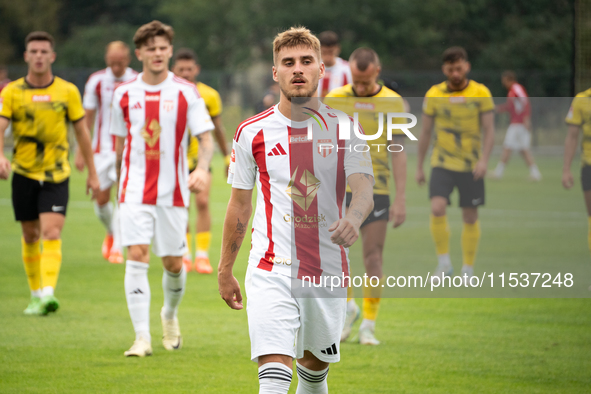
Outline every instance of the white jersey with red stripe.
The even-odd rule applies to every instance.
[[[348,62],[338,57],[337,57],[334,65],[325,69],[325,77],[319,80],[318,90],[318,94],[320,97],[324,97],[331,91],[346,85],[352,83],[352,79],[350,67]]]
[[[342,135],[338,128],[337,111],[323,104],[315,111],[309,107],[305,110],[315,112],[315,117],[322,126],[314,124],[313,139],[307,139],[307,122],[293,122],[280,113],[277,105],[260,114],[245,121],[238,127],[233,143],[232,159],[228,179],[233,188],[250,190],[257,186],[256,208],[253,221],[252,242],[249,263],[255,267],[300,279],[304,276],[317,277],[321,275],[349,275],[348,250],[331,242],[328,227],[345,215],[345,200],[347,177],[354,173],[373,174],[370,154],[361,152],[369,147],[351,131],[350,139],[338,139]]]
[[[115,152],[114,136],[110,135],[109,131],[111,107],[113,95],[115,88],[122,83],[131,80],[137,76],[137,72],[130,68],[126,69],[124,74],[119,78],[114,75],[110,67],[108,67],[92,74],[89,78],[85,86],[83,100],[83,105],[84,109],[97,111],[95,116],[94,125],[94,130],[92,142],[92,148],[94,153]]]
[[[526,117],[529,117],[531,112],[530,103],[527,93],[524,87],[516,82],[510,87],[507,97],[507,102],[499,107],[499,112],[508,112],[510,116],[510,124],[523,124]]]
[[[159,85],[149,85],[142,80],[143,73],[139,74],[136,79],[122,84],[116,88],[113,98],[111,125],[111,134],[126,138],[124,147],[119,190],[119,201],[162,206],[188,207],[190,193],[188,187],[187,146],[188,141],[187,128],[194,136],[213,129],[213,123],[207,111],[204,101],[199,95],[195,85],[175,76],[169,71],[167,78]]]

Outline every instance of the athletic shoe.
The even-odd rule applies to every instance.
[[[355,303],[355,309],[351,311],[347,308],[345,324],[341,334],[341,343],[347,340],[351,333],[352,328],[355,322],[359,319],[360,315],[360,309]]]
[[[183,256],[182,259],[183,264],[186,272],[188,272],[192,271],[192,263],[190,258],[185,256]]]
[[[179,350],[182,346],[182,338],[179,325],[178,318],[176,317],[172,319],[165,319],[164,314],[164,308],[162,308],[161,313],[161,320],[162,324],[163,336],[162,342],[165,349],[171,351],[175,350]]]
[[[372,329],[368,327],[364,327],[366,328],[361,328],[359,332],[359,343],[363,345],[379,345],[380,341],[375,338],[374,333]]]
[[[113,244],[113,236],[109,234],[107,234],[104,239],[102,246],[102,254],[105,260],[109,260],[109,258]]]
[[[431,278],[431,282],[435,284],[436,285],[441,285],[441,282],[443,278],[443,276],[453,276],[453,267],[449,264],[438,264],[437,268],[434,274]],[[432,281],[436,280],[436,282]]]
[[[208,257],[196,257],[195,262],[195,268],[198,273],[205,274],[210,274],[213,272],[213,268],[212,268]]]
[[[122,251],[115,250],[111,250],[108,260],[110,263],[117,264],[121,264],[124,262],[124,258],[122,253],[120,252]]]
[[[51,295],[47,295],[47,296],[42,297],[40,301],[41,303],[41,315],[46,315],[51,312],[56,312],[59,307],[59,302],[55,296]]]
[[[474,276],[473,271],[473,266],[465,265],[464,264],[461,271],[461,275],[463,282],[464,280],[464,284],[469,286],[469,282],[471,277]]]
[[[41,315],[43,310],[42,307],[41,298],[32,296],[29,304],[25,310],[24,309],[24,314],[27,315]]]
[[[138,338],[140,339],[136,339],[134,343],[130,349],[124,352],[125,357],[143,357],[152,355],[152,350],[151,343],[142,337]]]

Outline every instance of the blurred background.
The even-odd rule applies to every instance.
[[[422,97],[431,86],[444,80],[440,68],[442,51],[453,44],[466,47],[472,64],[471,78],[488,86],[495,98],[507,96],[500,82],[501,71],[513,69],[531,97],[569,97],[591,86],[591,1],[587,0],[395,0],[374,0],[367,2],[352,0],[303,0],[298,2],[269,0],[234,1],[230,0],[169,0],[165,2],[153,0],[98,0],[89,2],[80,0],[0,0],[0,65],[6,65],[9,79],[15,79],[27,73],[22,57],[25,36],[32,30],[47,30],[57,39],[54,73],[74,83],[82,90],[87,77],[93,72],[104,67],[104,48],[109,41],[122,40],[132,45],[133,34],[141,24],[157,19],[172,25],[176,33],[175,48],[188,47],[196,50],[203,70],[198,79],[220,91],[225,106],[224,121],[230,134],[240,121],[253,114],[271,83],[272,41],[277,32],[293,25],[304,25],[316,33],[331,29],[339,34],[342,48],[341,57],[345,59],[359,46],[369,46],[377,51],[383,63],[383,77],[396,81],[404,97]],[[139,69],[140,63],[135,59],[131,67]],[[534,138],[534,146],[540,144],[539,138]]]

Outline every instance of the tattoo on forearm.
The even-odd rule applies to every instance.
[[[366,179],[371,181],[372,177],[371,175],[367,174],[363,174],[363,177],[366,178]]]
[[[363,220],[364,216],[359,210],[355,209],[353,210],[352,211],[352,215],[361,220]]]
[[[197,167],[208,171],[211,160],[213,156],[213,144],[211,144],[211,139],[209,139],[210,144],[204,144],[203,141],[204,141],[203,134],[200,134],[196,136],[199,143],[199,153]]]
[[[241,244],[244,237],[240,236],[241,237],[236,238],[232,244],[231,247],[231,251],[233,254],[237,252],[239,249]]]
[[[240,222],[240,220],[238,217],[238,222],[236,228],[236,233],[238,233],[240,235],[244,235],[246,232],[247,228],[246,224]]]

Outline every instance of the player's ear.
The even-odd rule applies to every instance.
[[[325,75],[325,66],[324,62],[320,61],[320,68],[319,79],[322,79]]]
[[[139,48],[136,48],[134,51],[135,54],[137,59],[140,61],[142,61],[141,53]]]
[[[201,68],[200,64],[196,64],[196,70],[195,77],[196,77],[200,74],[201,70]]]
[[[56,58],[56,52],[52,50],[51,60],[51,64],[53,64],[55,62]]]
[[[275,82],[279,82],[277,74],[277,71],[275,66],[272,67],[273,75],[273,79]]]
[[[466,73],[470,72],[471,70],[471,66],[470,62],[466,61]]]

